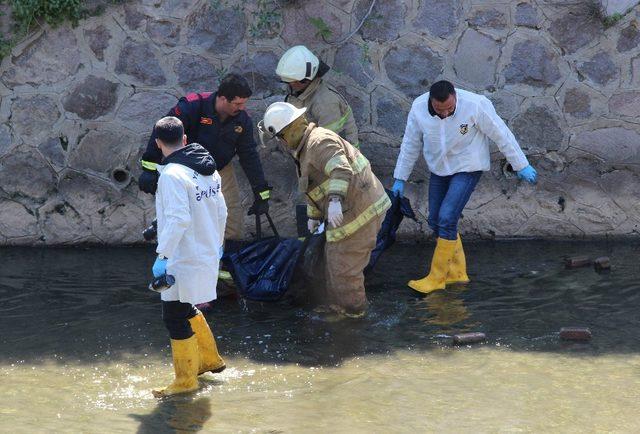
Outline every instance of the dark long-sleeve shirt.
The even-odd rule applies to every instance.
[[[245,111],[221,121],[215,109],[216,93],[191,93],[179,99],[176,106],[171,109],[167,115],[177,117],[183,122],[188,143],[198,143],[208,150],[214,158],[218,169],[224,168],[237,153],[241,165],[253,189],[257,193],[267,189],[267,184],[253,135],[253,124],[251,118]],[[142,158],[143,162],[162,163],[162,154],[155,141],[156,137],[153,131]]]

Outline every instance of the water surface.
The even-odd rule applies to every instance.
[[[426,271],[433,245],[398,245],[385,255],[368,279],[370,314],[362,320],[344,320],[285,304],[259,304],[227,299],[217,301],[207,316],[229,368],[223,374],[201,376],[203,388],[197,394],[157,402],[148,391],[172,380],[168,337],[161,321],[158,296],[145,288],[154,254],[150,248],[35,249],[9,248],[0,250],[0,387],[0,432],[346,432],[640,432],[640,283],[639,242],[595,243],[517,242],[469,243],[467,253],[472,284],[420,297],[414,295],[404,284]],[[561,261],[564,255],[610,256],[615,269],[600,275],[590,268],[564,270]],[[557,333],[562,326],[587,326],[595,336],[588,344],[561,342]],[[465,331],[483,331],[489,340],[483,345],[452,347],[449,335]]]

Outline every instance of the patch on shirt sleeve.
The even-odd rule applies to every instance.
[[[460,132],[463,136],[464,135],[468,132],[468,124],[461,124],[460,127]]]

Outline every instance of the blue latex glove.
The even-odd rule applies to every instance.
[[[405,181],[400,180],[396,179],[391,189],[394,195],[397,196],[403,197],[404,193],[404,191]]]
[[[166,258],[162,259],[159,257],[157,257],[153,265],[152,270],[154,277],[159,277],[165,274],[166,272],[167,259]]]
[[[537,173],[535,169],[530,165],[529,165],[517,172],[517,177],[522,180],[524,180],[532,184],[536,184],[537,180]]]

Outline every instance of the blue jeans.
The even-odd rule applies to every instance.
[[[458,232],[458,221],[464,209],[481,176],[481,171],[474,172],[462,172],[447,176],[439,176],[432,173],[430,176],[429,191],[429,211],[428,224],[434,231],[439,238],[443,238],[449,240],[456,240]]]

